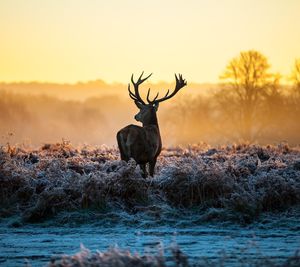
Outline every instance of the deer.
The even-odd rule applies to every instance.
[[[181,74],[175,75],[176,85],[175,83],[175,88],[171,94],[169,88],[164,97],[159,98],[159,91],[151,101],[150,96],[150,88],[148,89],[147,96],[147,104],[141,97],[139,91],[139,86],[149,78],[152,74],[152,73],[143,79],[144,72],[142,72],[137,81],[134,81],[134,76],[132,73],[131,80],[134,90],[135,91],[131,91],[130,84],[129,82],[128,87],[129,97],[133,100],[139,111],[135,116],[135,120],[142,123],[142,126],[135,125],[131,124],[118,131],[117,136],[117,141],[120,152],[121,160],[128,162],[132,157],[142,170],[142,177],[145,178],[149,175],[146,169],[147,163],[149,166],[149,173],[151,177],[153,177],[157,158],[160,155],[162,147],[162,142],[159,127],[157,116],[158,107],[160,103],[169,99],[176,95],[183,87],[187,85],[187,81],[183,79]]]

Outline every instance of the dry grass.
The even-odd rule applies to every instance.
[[[243,222],[250,222],[265,212],[283,211],[300,204],[300,149],[290,148],[286,145],[270,146],[264,147],[244,144],[225,147],[211,148],[205,145],[169,148],[163,150],[157,165],[157,173],[154,178],[143,179],[138,168],[133,161],[126,163],[119,160],[119,153],[115,148],[103,147],[88,147],[76,148],[66,141],[57,144],[47,144],[37,150],[6,146],[0,149],[0,216],[5,217],[20,215],[24,222],[35,222],[43,220],[64,211],[75,211],[89,209],[104,212],[118,208],[128,212],[153,211],[158,213],[168,208],[185,209],[191,209],[205,212],[216,208],[223,213],[206,212],[203,218],[212,219],[218,217],[222,220],[238,219]]]

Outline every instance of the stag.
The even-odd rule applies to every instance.
[[[176,84],[172,94],[169,89],[163,98],[158,98],[159,94],[158,92],[152,101],[150,98],[150,88],[148,89],[147,98],[147,104],[141,97],[139,91],[139,86],[150,77],[152,73],[143,79],[143,72],[135,83],[134,78],[132,73],[131,79],[132,85],[133,83],[134,93],[130,88],[130,84],[128,84],[128,90],[130,98],[134,100],[134,102],[139,109],[139,111],[135,116],[136,120],[142,123],[142,127],[131,124],[121,129],[117,134],[117,138],[118,146],[120,151],[121,159],[128,162],[130,158],[133,158],[140,167],[142,171],[142,175],[145,179],[148,175],[146,168],[146,164],[149,163],[149,173],[153,178],[156,161],[161,151],[162,145],[158,122],[156,113],[160,103],[169,99],[176,95],[180,89],[187,85],[186,81],[183,79],[181,73],[177,76],[175,73]]]

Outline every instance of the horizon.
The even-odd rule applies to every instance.
[[[33,80],[23,81],[25,80],[6,81],[0,80],[0,84],[13,85],[18,85],[23,84],[28,85],[32,84],[49,85],[57,85],[61,86],[65,85],[69,86],[84,85],[91,83],[99,82],[104,84],[105,85],[110,86],[119,85],[126,86],[130,83],[130,79],[129,77],[128,82],[112,81],[111,82],[104,80],[100,78],[94,78],[96,79],[86,80],[80,80],[72,82],[65,82],[45,81]],[[203,82],[187,81],[187,85],[198,85],[202,86],[211,85],[218,86],[218,85],[222,86],[224,82],[220,81],[212,82]],[[152,82],[148,80],[147,84],[150,85],[158,86],[162,84],[175,84],[175,80],[173,81],[160,80]],[[284,80],[279,83],[279,86],[293,86],[292,82],[288,80],[287,81],[288,77],[287,75]]]
[[[31,80],[25,81],[27,80],[22,80],[6,81],[0,80],[0,84],[44,84],[65,85],[73,85],[86,84],[95,82],[99,82],[103,83],[107,85],[116,85],[120,84],[122,85],[126,85],[131,82],[129,77],[127,82],[114,81],[110,82],[100,78],[94,78],[96,79],[86,80],[80,80],[72,82],[61,82],[49,81]],[[217,85],[221,82],[214,82],[216,83],[210,82],[197,82],[191,81],[187,83],[189,84],[210,85]],[[175,79],[174,81],[158,80],[160,81],[150,82],[152,81],[147,81],[147,83],[156,85],[158,84],[167,83],[165,84],[175,83]]]

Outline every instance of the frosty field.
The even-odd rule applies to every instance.
[[[234,266],[299,266],[300,260],[297,251],[300,247],[300,150],[283,144],[265,147],[245,144],[211,148],[207,145],[198,145],[186,147],[165,148],[159,158],[155,177],[143,179],[138,168],[132,160],[128,163],[119,161],[119,153],[115,148],[105,147],[73,147],[68,141],[56,144],[46,144],[39,149],[31,149],[20,147],[2,147],[0,153],[0,217],[0,266],[22,266],[28,261],[31,266],[68,266],[80,262],[87,266],[96,263],[100,266],[161,266],[165,264],[173,266]],[[79,252],[81,243],[86,247]]]

